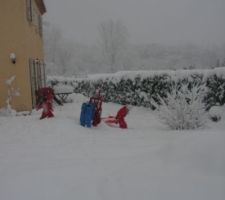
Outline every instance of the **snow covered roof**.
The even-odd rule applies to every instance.
[[[39,10],[42,16],[46,11],[46,8],[43,0],[35,0],[36,3]]]

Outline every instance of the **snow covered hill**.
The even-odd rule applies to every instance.
[[[102,122],[97,128],[84,128],[79,125],[80,105],[86,98],[80,95],[73,95],[74,102],[55,107],[55,118],[39,120],[41,111],[35,111],[29,116],[0,117],[0,200],[7,200],[136,200],[220,200],[225,200],[225,123],[224,119],[217,123],[209,122],[204,129],[189,131],[172,131],[160,123],[153,112],[145,108],[134,107],[126,119],[128,123],[129,129],[125,130],[109,127]],[[103,103],[103,116],[114,115],[121,106],[114,104],[109,104]]]

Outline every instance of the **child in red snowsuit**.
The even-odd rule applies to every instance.
[[[37,110],[41,109],[42,107],[43,109],[42,114],[40,118],[41,119],[47,118],[54,117],[53,110],[53,105],[52,107],[53,101],[53,97],[54,99],[53,93],[52,95],[51,91],[46,90],[46,92],[42,102],[37,106]]]
[[[43,109],[42,114],[40,118],[41,119],[47,118],[54,117],[53,112],[52,99],[53,98],[49,96],[51,95],[48,95],[47,100],[43,102],[42,107]]]

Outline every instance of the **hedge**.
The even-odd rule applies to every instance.
[[[86,78],[80,79],[76,78],[56,77],[48,77],[48,84],[53,87],[60,84],[73,86],[75,93],[80,93],[88,97],[92,96],[95,93],[96,89],[100,89],[105,102],[112,102],[122,104],[129,104],[137,106],[141,106],[154,108],[151,104],[151,98],[158,102],[158,94],[162,97],[166,97],[166,94],[172,90],[172,86],[176,85],[178,88],[184,84],[188,84],[189,89],[190,88],[196,85],[206,85],[205,103],[208,110],[212,105],[223,105],[225,102],[225,68],[215,68],[217,69],[203,70],[180,70],[174,71],[170,70],[158,71],[136,71],[120,72],[113,74],[107,74],[91,75]]]

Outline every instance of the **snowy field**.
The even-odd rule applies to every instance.
[[[225,200],[225,119],[217,123],[209,122],[204,129],[192,131],[172,131],[158,121],[157,117],[150,110],[143,108],[133,108],[127,118],[129,129],[125,130],[109,127],[102,122],[98,127],[89,129],[79,126],[80,105],[86,99],[79,95],[73,95],[74,102],[55,107],[55,118],[39,120],[41,111],[35,111],[29,116],[0,117],[0,200]],[[120,107],[119,105],[103,103],[103,116],[114,115]]]

